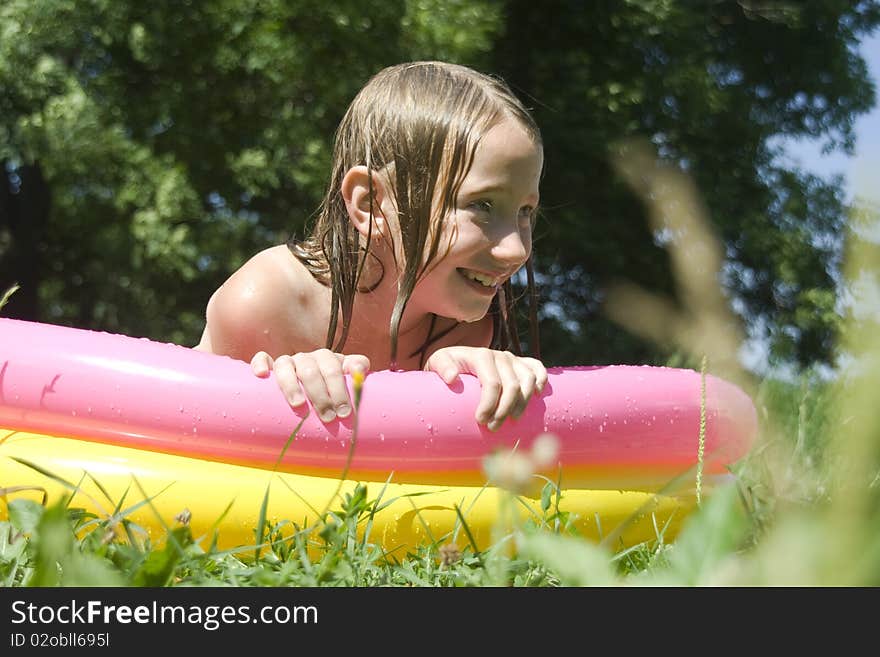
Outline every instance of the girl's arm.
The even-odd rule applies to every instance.
[[[366,372],[371,366],[366,356],[337,354],[321,347],[315,326],[321,323],[314,317],[315,300],[310,297],[311,287],[303,283],[291,265],[292,257],[285,247],[274,247],[257,254],[237,271],[213,294],[206,309],[206,326],[201,340],[196,349],[229,356],[250,363],[255,375],[266,378],[272,372],[288,403],[295,407],[309,401],[324,422],[351,414],[351,402],[343,374],[359,370]]]

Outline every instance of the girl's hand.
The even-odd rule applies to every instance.
[[[436,372],[448,384],[452,384],[462,372],[476,375],[482,386],[481,398],[475,416],[478,423],[486,424],[489,430],[496,431],[507,416],[519,417],[525,409],[532,394],[536,391],[540,393],[547,381],[547,370],[538,359],[517,356],[507,351],[499,351],[480,347],[452,346],[439,349],[432,354],[423,369]]]
[[[367,356],[357,354],[347,355],[333,352],[328,349],[320,349],[315,351],[280,356],[274,360],[269,354],[263,351],[257,352],[251,360],[252,371],[259,377],[267,377],[270,371],[274,371],[276,380],[290,405],[294,407],[300,406],[309,400],[323,422],[330,422],[338,417],[343,419],[352,413],[352,404],[343,374],[351,374],[358,370],[366,373],[371,366]]]

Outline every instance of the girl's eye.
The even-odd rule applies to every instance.
[[[467,206],[468,210],[480,215],[491,215],[494,210],[494,203],[490,200],[480,200],[471,202]],[[536,218],[536,208],[530,205],[527,205],[520,208],[518,212],[518,218],[520,223],[533,226]]]
[[[479,212],[486,213],[490,213],[492,209],[492,202],[487,200],[481,200],[470,203],[469,207],[474,210]]]

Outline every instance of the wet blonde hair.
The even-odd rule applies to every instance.
[[[369,80],[349,106],[335,134],[332,176],[310,235],[300,243],[291,238],[287,245],[317,280],[331,288],[332,299],[326,346],[339,353],[347,340],[356,291],[368,289],[361,285],[361,275],[370,252],[372,218],[365,243],[349,218],[341,190],[344,175],[354,166],[366,166],[372,187],[374,173],[388,166],[392,199],[397,210],[403,257],[398,293],[390,321],[392,367],[396,359],[398,331],[403,312],[418,280],[438,256],[440,232],[433,224],[435,217],[444,217],[454,206],[457,193],[472,164],[478,141],[493,127],[504,120],[514,119],[537,144],[541,143],[540,131],[530,114],[503,81],[459,65],[431,61],[399,64],[382,70]],[[514,300],[508,281],[493,300],[492,312],[495,323],[493,347],[521,352],[513,310]],[[534,286],[530,257],[527,266],[531,325],[530,351],[538,358]],[[427,347],[441,335],[432,335],[436,316],[421,349],[423,363]],[[334,346],[340,312],[342,316],[342,332]]]

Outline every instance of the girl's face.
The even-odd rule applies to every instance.
[[[440,220],[440,244],[437,258],[416,285],[407,308],[419,313],[431,313],[460,321],[474,322],[485,316],[499,287],[524,265],[530,254],[534,213],[539,201],[539,181],[543,163],[543,151],[514,120],[508,119],[491,128],[477,145],[472,166],[462,183],[453,209]]]

